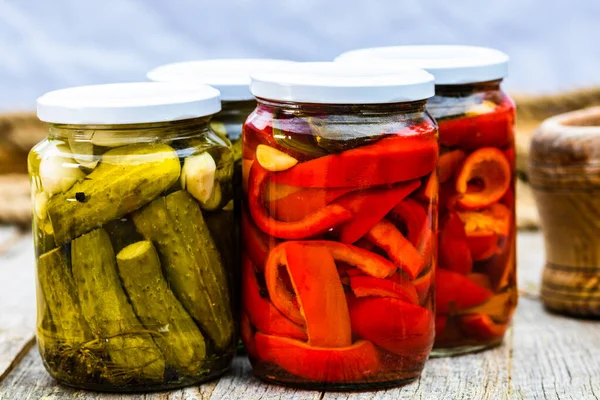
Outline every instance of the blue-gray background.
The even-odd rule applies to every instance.
[[[192,59],[224,57],[267,57],[300,60],[329,60],[341,52],[358,47],[382,45],[435,43],[471,44],[496,47],[512,55],[511,75],[505,86],[512,91],[535,93],[552,92],[600,84],[600,0],[263,0],[0,0],[0,110],[32,108],[36,97],[46,91],[67,86],[143,79],[148,69],[162,63]]]

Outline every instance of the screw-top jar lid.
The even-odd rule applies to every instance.
[[[252,75],[251,91],[256,97],[279,101],[307,103],[336,104],[370,104],[404,102],[423,100],[434,96],[433,76],[424,70],[413,68],[399,69],[395,66],[388,66],[326,62],[311,62],[309,63],[296,63],[285,71],[257,73]]]
[[[134,124],[172,121],[202,117],[215,114],[220,111],[221,107],[218,90],[207,85],[197,84],[183,84],[148,82],[139,82],[75,87],[53,91],[45,94],[37,99],[37,113],[40,120],[52,123],[83,125]]]
[[[147,73],[147,78],[153,81],[174,82],[197,82],[210,85],[220,90],[222,101],[236,101],[251,100],[255,97],[251,93],[249,87],[251,82],[250,77],[252,73],[264,71],[276,71],[294,63],[290,61],[271,59],[211,59],[167,64],[156,68]]]
[[[509,56],[502,52],[491,48],[468,46],[442,45],[425,45],[423,46],[396,46],[369,48],[355,50],[344,53],[335,59],[338,61],[358,61],[362,60],[372,62],[383,60],[394,61],[400,66],[422,68],[434,75],[436,84],[463,84],[490,81],[503,78],[507,76]]]

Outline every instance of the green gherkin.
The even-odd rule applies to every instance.
[[[165,360],[152,337],[137,318],[121,285],[115,262],[115,256],[107,233],[102,229],[97,229],[72,241],[72,271],[82,312],[94,335],[98,337],[110,357],[111,363],[107,370],[107,379],[116,383],[138,378],[160,381],[164,378]]]
[[[174,295],[163,276],[158,255],[152,243],[148,241],[142,241],[127,246],[117,254],[117,264],[123,284],[136,313],[143,325],[149,330],[161,332],[161,335],[155,337],[155,341],[164,355],[167,364],[188,375],[193,375],[199,372],[206,356],[206,348],[204,338],[192,319]]]
[[[37,269],[39,284],[48,312],[44,312],[43,321],[39,322],[42,328],[51,321],[56,331],[56,336],[64,342],[63,344],[71,348],[75,348],[92,339],[92,334],[87,323],[81,314],[81,310],[78,299],[74,281],[69,269],[69,262],[64,248],[57,248],[39,257]]]
[[[218,350],[226,349],[231,342],[234,331],[234,324],[229,293],[229,283],[218,251],[204,220],[198,204],[186,191],[179,191],[157,199],[132,216],[138,231],[157,246],[162,265],[169,283],[174,293],[188,312],[200,325],[213,341]]]
[[[104,153],[101,162],[82,182],[78,182],[66,192],[57,194],[50,199],[48,205],[48,213],[53,226],[56,245],[60,246],[79,236],[103,225],[109,221],[119,218],[141,207],[161,194],[178,180],[180,172],[180,162],[174,149],[164,144],[135,144],[117,148]]]

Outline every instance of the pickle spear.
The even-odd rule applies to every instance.
[[[56,245],[60,246],[81,235],[101,226],[109,221],[123,216],[141,207],[154,199],[177,181],[180,171],[180,164],[177,154],[170,146],[162,144],[137,144],[116,148],[105,153],[100,164],[81,182],[77,183],[67,191],[53,196],[48,203],[48,213],[53,226]]]
[[[82,312],[92,331],[105,346],[112,363],[106,374],[109,381],[120,382],[138,378],[160,381],[164,378],[165,360],[148,331],[138,320],[122,288],[115,263],[115,257],[107,232],[99,228],[72,241],[72,271]]]
[[[68,259],[63,248],[57,248],[40,256],[38,262],[38,281],[48,310],[56,330],[56,336],[65,340],[64,344],[72,348],[80,346],[93,338],[89,327],[82,315],[73,278],[69,270]]]
[[[162,352],[168,365],[174,367],[179,371],[192,375],[199,371],[206,356],[206,350],[204,338],[192,319],[174,295],[162,274],[160,260],[152,243],[148,241],[140,241],[124,248],[117,256],[117,263],[122,282],[137,315],[144,326],[149,330],[157,330],[163,334],[154,338]]]
[[[234,323],[230,307],[229,284],[219,253],[206,225],[198,204],[186,191],[179,191],[155,200],[141,210],[133,214],[133,220],[139,232],[157,245],[162,265],[169,283],[174,293],[189,313],[199,324],[213,341],[219,350],[226,349],[231,342],[234,330]]]

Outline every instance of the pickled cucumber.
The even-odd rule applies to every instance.
[[[165,360],[152,337],[137,318],[121,285],[115,262],[115,257],[107,232],[99,228],[72,241],[72,272],[83,316],[88,323],[93,333],[105,347],[111,361],[106,373],[106,378],[113,383],[120,383],[137,378],[146,379],[159,382],[164,378]]]
[[[186,191],[179,191],[157,199],[132,216],[138,231],[157,245],[162,265],[169,283],[174,293],[189,313],[199,324],[213,341],[219,350],[226,349],[231,342],[234,330],[234,325],[231,309],[228,280],[218,251],[204,220],[198,204]]]
[[[101,226],[107,222],[120,217],[139,208],[154,199],[177,181],[180,173],[180,163],[176,153],[170,146],[162,144],[135,144],[114,149],[105,153],[100,164],[81,182],[77,183],[67,191],[53,196],[48,203],[48,213],[53,226],[56,245],[60,246],[81,235]]]
[[[40,256],[38,262],[38,281],[52,322],[57,336],[64,339],[63,345],[74,348],[92,339],[92,334],[88,325],[82,315],[74,281],[69,268],[69,262],[64,248],[57,248]],[[46,326],[50,321],[46,320]]]
[[[114,252],[117,253],[129,245],[135,243],[144,239],[142,235],[138,233],[133,222],[129,216],[128,216],[110,221],[103,226],[103,228],[109,235]]]
[[[192,319],[174,295],[163,276],[159,259],[155,249],[150,241],[142,241],[130,245],[123,249],[117,256],[117,263],[122,282],[138,317],[146,329],[161,332],[161,336],[156,336],[155,340],[164,355],[167,365],[174,367],[179,371],[192,375],[198,373],[206,356],[206,350],[204,338]]]

